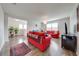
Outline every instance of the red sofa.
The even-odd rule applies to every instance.
[[[47,31],[48,35],[49,34],[54,38],[59,38],[60,33],[58,32],[60,31]]]
[[[28,41],[30,43],[39,49],[40,51],[42,51],[42,52],[45,51],[48,47],[50,45],[50,39],[52,38],[50,36],[46,36],[44,32],[29,32],[28,35],[31,34],[33,36],[33,35],[36,35],[40,37],[40,39],[36,38],[34,39],[34,38],[28,36]],[[36,41],[36,40],[38,40],[39,41],[40,40],[41,42],[40,43]],[[37,39],[35,40],[35,39]]]

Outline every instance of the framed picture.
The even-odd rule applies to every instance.
[[[77,12],[77,32],[79,32],[79,7],[78,5]]]

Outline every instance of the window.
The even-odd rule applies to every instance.
[[[24,28],[25,29],[27,29],[27,25],[25,23]]]
[[[27,29],[27,25],[25,24],[26,25],[20,24],[19,25],[19,29]]]
[[[58,29],[58,23],[52,23],[52,30],[57,31]]]
[[[23,29],[23,25],[21,24],[19,24],[19,29]]]
[[[51,27],[52,25],[51,24],[47,24],[47,30],[51,30],[52,28]]]
[[[57,31],[58,29],[58,23],[50,23],[48,24],[47,25],[47,30],[51,31],[54,30],[52,31]]]

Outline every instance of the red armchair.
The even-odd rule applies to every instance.
[[[40,39],[38,38],[33,38],[28,36],[28,42],[35,46],[36,47],[41,51],[42,51],[42,52],[46,50],[50,44],[50,39],[52,38],[48,35],[47,37],[44,32],[29,32],[28,35],[31,34],[33,36],[34,35],[35,37],[35,35],[40,37]],[[37,42],[37,40],[38,40],[38,41]],[[41,42],[38,42],[39,41]]]
[[[59,38],[60,33],[58,32],[60,31],[47,31],[48,35],[49,34],[54,38]]]

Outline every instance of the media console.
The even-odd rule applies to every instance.
[[[62,42],[61,41],[62,48],[64,48],[70,50],[74,52],[76,52],[77,46],[77,39],[75,35],[67,34],[65,34],[61,36]]]

